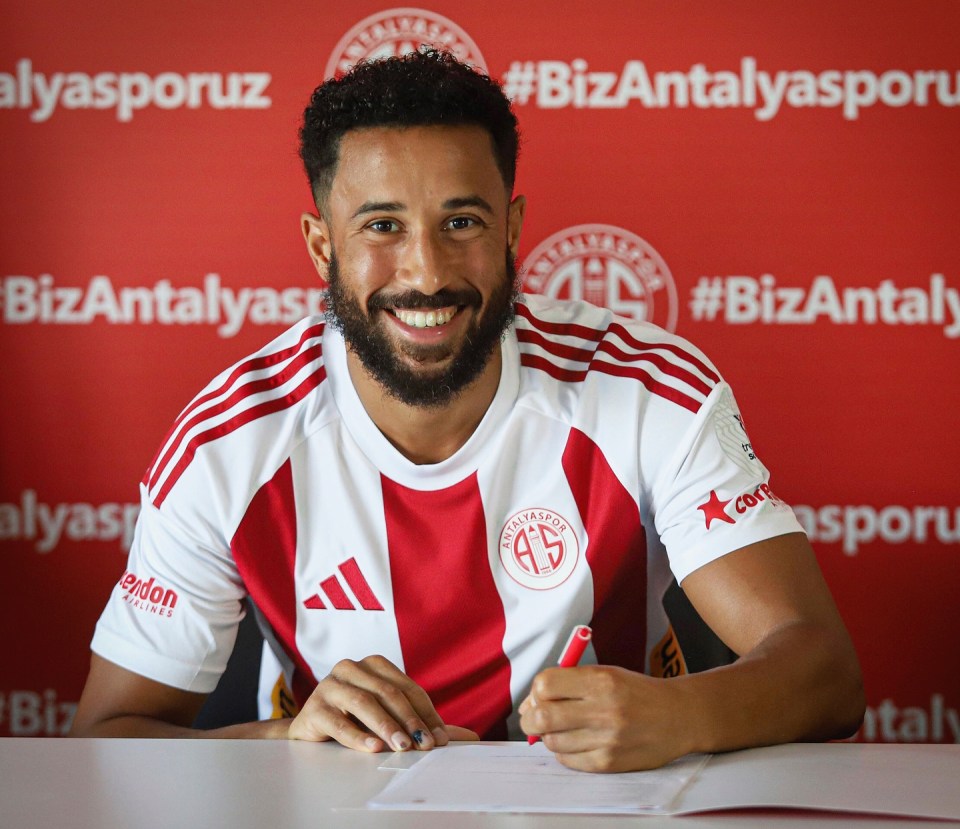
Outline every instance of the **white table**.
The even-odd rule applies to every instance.
[[[84,829],[204,827],[225,829],[366,827],[504,829],[642,826],[646,829],[711,829],[715,827],[841,827],[845,829],[915,825],[931,829],[943,823],[876,816],[761,808],[674,817],[631,817],[387,812],[365,810],[364,803],[384,786],[393,772],[377,770],[385,755],[364,755],[334,745],[279,741],[51,739],[0,738],[0,825],[5,829],[45,829],[50,826]],[[858,791],[873,792],[878,801],[940,800],[941,808],[960,808],[960,746],[894,746],[838,744],[826,746],[795,745],[715,756],[684,796],[695,806],[728,796],[736,788],[753,803],[808,803],[809,799]]]

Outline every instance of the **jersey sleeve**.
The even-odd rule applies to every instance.
[[[153,505],[142,487],[141,509],[126,569],[114,589],[97,624],[90,648],[98,655],[126,669],[153,680],[188,691],[207,693],[214,689],[232,651],[238,625],[243,615],[244,588],[232,559],[228,543],[219,541],[213,531],[204,538],[185,529],[186,523],[178,520],[177,511],[165,505],[163,511]]]
[[[657,481],[652,495],[656,528],[667,551],[673,572],[679,582],[696,569],[732,551],[756,542],[787,533],[803,531],[789,506],[774,494],[767,469],[756,456],[729,386],[722,381],[712,391],[692,422]]]
[[[322,358],[323,319],[308,316],[256,352],[221,372],[182,410],[141,484],[141,509],[126,570],[113,590],[90,645],[96,654],[140,675],[181,689],[204,693],[214,690],[232,651],[247,592],[232,555],[231,542],[256,492],[286,460],[322,408],[310,394],[326,376]]]

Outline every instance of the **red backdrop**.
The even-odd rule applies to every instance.
[[[301,5],[75,3],[8,3],[0,64],[0,180],[0,332],[3,406],[0,412],[0,610],[5,654],[0,672],[0,734],[58,734],[64,729],[83,684],[94,622],[122,569],[140,478],[176,413],[210,377],[316,306],[319,285],[303,249],[297,215],[312,206],[296,153],[297,121],[311,89],[338,62],[410,48],[421,40],[444,42],[503,80],[516,104],[524,136],[518,188],[530,201],[521,252],[531,286],[563,295],[584,295],[669,326],[707,350],[732,384],[777,493],[796,505],[861,654],[870,708],[860,739],[960,741],[960,628],[958,624],[960,261],[957,239],[960,186],[960,5],[952,1],[803,3],[803,10],[757,2],[589,4],[536,0],[404,9],[371,2]]]

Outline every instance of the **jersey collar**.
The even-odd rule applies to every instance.
[[[519,389],[519,349],[514,326],[509,328],[501,344],[502,365],[498,389],[485,415],[471,437],[453,456],[437,464],[413,464],[386,439],[367,414],[349,376],[344,339],[339,332],[327,324],[323,337],[323,352],[328,381],[341,416],[343,427],[352,437],[362,452],[379,471],[395,482],[419,489],[441,489],[458,483],[477,470],[482,458],[516,403]]]

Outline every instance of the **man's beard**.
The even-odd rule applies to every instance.
[[[364,311],[358,300],[345,289],[335,253],[331,252],[327,281],[325,316],[329,324],[341,332],[350,349],[356,354],[365,369],[389,395],[406,404],[426,408],[439,408],[452,401],[481,374],[515,316],[514,305],[520,294],[513,255],[507,249],[503,278],[491,294],[485,312],[472,321],[457,349],[446,344],[434,345],[398,344],[387,335],[383,325],[374,321],[373,315],[384,308],[413,308],[420,309],[462,306],[479,309],[482,303],[481,295],[474,288],[457,291],[444,289],[434,294],[426,295],[413,290],[391,295],[376,293],[367,301],[368,311]],[[432,364],[452,357],[446,369],[431,368]],[[398,352],[420,366],[414,369]]]

